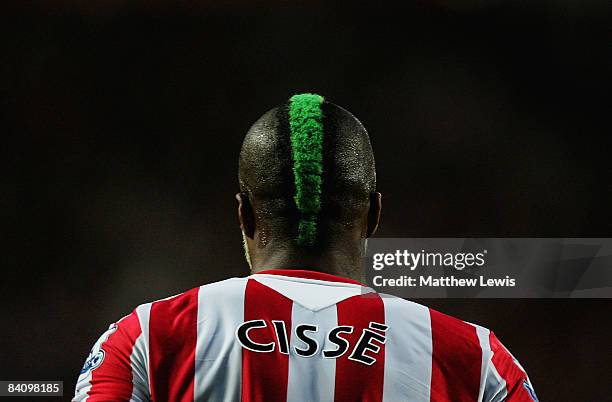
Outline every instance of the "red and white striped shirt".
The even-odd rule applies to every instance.
[[[79,377],[73,401],[265,401],[412,401],[416,402],[469,401],[538,401],[523,369],[507,350],[488,329],[456,319],[410,301],[376,293],[353,280],[310,271],[274,270],[260,273],[244,278],[234,278],[193,289],[179,295],[137,307],[134,312],[112,325],[94,346]]]

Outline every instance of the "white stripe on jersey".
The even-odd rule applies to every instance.
[[[318,401],[333,401],[336,372],[336,360],[323,358],[322,351],[325,346],[334,350],[326,340],[328,332],[337,325],[337,310],[335,304],[325,309],[314,312],[303,307],[299,304],[293,303],[292,309],[291,326],[288,331],[300,324],[314,324],[318,326],[318,332],[307,332],[309,337],[315,339],[318,344],[318,351],[314,356],[305,358],[296,355],[294,347],[304,348],[306,346],[291,332],[290,339],[290,346],[287,393],[287,402]]]
[[[194,397],[195,401],[239,401],[242,378],[242,349],[234,337],[235,330],[243,321],[245,287],[247,283],[247,278],[234,278],[200,287],[198,295],[197,338],[195,356],[195,376]]]
[[[75,397],[73,398],[73,402],[85,402],[89,397],[88,391],[91,389],[92,369],[89,369],[78,377],[75,389]],[[101,335],[92,348],[86,362],[86,366],[91,360],[91,358],[100,352],[102,346],[107,340],[111,334],[115,332],[117,328],[117,324],[111,324],[107,330]]]
[[[506,381],[501,377],[492,361],[493,353],[490,344],[490,330],[486,328],[468,322],[468,324],[473,325],[476,329],[482,352],[481,377],[481,381],[477,402],[501,402],[506,398],[507,394]]]
[[[151,303],[147,303],[139,306],[135,310],[140,324],[141,332],[135,343],[130,357],[132,372],[133,391],[132,392],[131,401],[150,401],[149,378],[149,322]]]
[[[487,376],[486,382],[484,385],[488,390],[483,393],[486,395],[488,395],[489,399],[483,399],[483,401],[489,402],[501,402],[505,401],[508,393],[506,381],[504,380],[491,360],[487,362],[487,372],[491,374]]]
[[[477,401],[487,401],[491,400],[492,395],[490,395],[492,388],[487,386],[486,382],[492,381],[488,377],[489,364],[492,354],[490,350],[489,339],[490,331],[475,324],[469,323],[475,327],[478,339],[482,350],[481,365],[481,372],[479,393]]]
[[[387,341],[385,345],[385,364],[383,389],[383,402],[391,402],[405,400],[413,402],[430,402],[430,394],[432,358],[432,346],[430,317],[428,308],[399,298],[387,295],[381,295],[385,311],[385,323],[390,327],[387,331]]]
[[[256,280],[266,286],[269,287],[288,298],[312,311],[317,311],[336,304],[355,295],[372,292],[373,290],[356,284],[324,281],[320,280],[290,277],[279,275],[257,274],[249,277]]]

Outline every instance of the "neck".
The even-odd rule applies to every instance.
[[[343,248],[339,248],[330,247],[328,251],[316,254],[297,249],[283,248],[273,250],[259,249],[255,254],[251,253],[252,272],[255,273],[266,270],[279,269],[302,269],[326,273],[352,279],[363,282],[364,278],[363,265],[363,244],[361,247]]]

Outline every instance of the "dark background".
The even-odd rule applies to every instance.
[[[171,295],[203,283],[247,274],[235,212],[237,155],[243,134],[258,116],[298,91],[316,91],[355,113],[370,131],[377,159],[380,192],[384,194],[383,222],[378,236],[608,236],[612,235],[609,130],[604,123],[609,117],[608,89],[609,11],[605,1],[417,1],[408,6],[275,2],[161,2],[83,1],[3,2],[0,11],[2,42],[0,89],[2,104],[2,209],[3,231],[0,351],[0,379],[63,379],[68,396],[89,349],[108,324],[130,312],[138,304]],[[424,300],[425,304],[493,329],[526,367],[542,401],[600,401],[611,400],[610,300]]]

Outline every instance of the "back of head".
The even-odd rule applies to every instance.
[[[256,121],[247,133],[242,146],[239,162],[239,180],[241,192],[247,195],[253,210],[255,226],[259,232],[257,241],[260,247],[287,248],[296,248],[315,253],[325,251],[332,247],[355,237],[356,231],[364,232],[364,217],[368,211],[371,193],[375,191],[376,179],[374,159],[368,133],[360,122],[349,112],[317,95],[302,94],[293,96],[288,102],[269,111]]]

